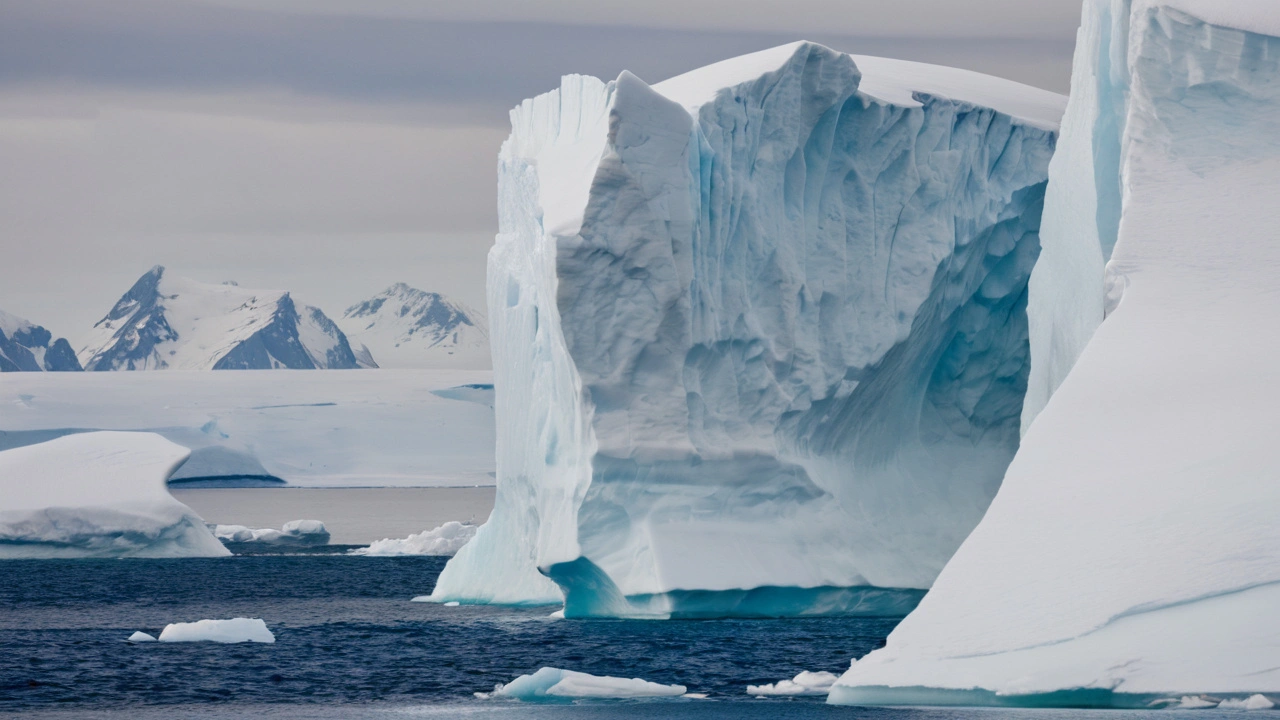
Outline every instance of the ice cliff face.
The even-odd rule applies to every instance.
[[[354,368],[359,365],[344,334],[320,309],[309,306],[297,306],[287,292],[248,290],[233,284],[208,284],[170,276],[158,265],[143,275],[96,326],[79,355],[86,370],[223,369],[299,369]]]
[[[1058,376],[1059,387],[1030,424],[995,501],[917,609],[890,635],[887,647],[859,660],[832,690],[831,701],[853,704],[1139,705],[1203,692],[1218,698],[1280,692],[1280,528],[1273,513],[1280,501],[1274,415],[1280,404],[1280,303],[1276,197],[1280,196],[1280,10],[1274,3],[1195,0],[1088,0],[1079,37],[1072,97],[1046,200],[1045,251],[1031,281],[1032,378]]]
[[[348,336],[356,347],[365,346],[379,367],[394,368],[487,369],[491,364],[486,320],[480,312],[436,293],[423,291],[401,283],[397,283],[372,298],[348,308],[341,319]]]
[[[499,485],[494,515],[443,572],[434,595],[439,600],[534,602],[565,598],[567,615],[688,615],[906,611],[983,514],[1015,449],[1027,375],[1026,282],[1039,251],[1038,232],[1046,175],[1063,101],[1059,96],[966,72],[889,60],[846,56],[808,42],[730,60],[651,87],[627,72],[610,84],[578,75],[512,111],[513,132],[500,154],[500,233],[489,257],[488,293],[494,345]]]
[[[0,372],[35,371],[81,371],[81,365],[67,340],[63,338],[54,339],[47,329],[7,313],[0,311]]]

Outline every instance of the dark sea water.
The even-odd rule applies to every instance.
[[[879,646],[897,620],[878,618],[686,621],[553,620],[552,608],[443,607],[409,600],[431,590],[444,558],[378,558],[309,554],[246,556],[201,560],[113,560],[7,561],[0,564],[0,716],[74,718],[393,718],[408,717],[601,718],[938,718],[1013,717],[1128,718],[1168,713],[858,709],[829,707],[816,700],[754,700],[745,695],[746,685],[772,682],[806,670],[842,671],[851,659]],[[472,695],[544,666],[687,685],[691,692],[708,693],[708,700],[660,700],[545,706],[477,699]],[[157,635],[166,623],[238,616],[262,617],[277,637],[276,644],[128,643],[124,640],[137,629]]]

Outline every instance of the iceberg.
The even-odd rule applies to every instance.
[[[763,685],[747,685],[747,694],[757,697],[785,696],[825,696],[838,678],[836,674],[824,671],[802,671],[793,678]]]
[[[1031,281],[1032,377],[1040,364],[1070,369],[1030,424],[987,515],[951,559],[922,603],[889,635],[887,646],[859,660],[833,688],[828,701],[851,704],[971,704],[1141,706],[1170,697],[1242,699],[1280,690],[1280,529],[1273,510],[1280,505],[1274,414],[1280,403],[1280,294],[1277,288],[1276,197],[1280,196],[1280,8],[1273,3],[1190,0],[1089,0],[1085,4],[1075,63],[1072,94],[1045,204],[1045,251]],[[1097,327],[1074,359],[1071,343],[1036,345],[1036,308],[1056,305],[1068,326],[1085,317]],[[1036,285],[1043,269],[1065,283]],[[1108,250],[1105,230],[1114,224],[1114,246]],[[1051,256],[1049,238],[1063,245]]]
[[[127,642],[133,643],[156,642],[157,638],[147,633],[140,631],[136,631],[127,638]]]
[[[565,615],[667,617],[833,613],[901,614],[910,609],[983,514],[1017,446],[1029,358],[1025,311],[1028,278],[1039,251],[1038,232],[1048,165],[1065,99],[1057,95],[967,71],[841,53],[803,41],[726,61],[651,86],[625,71],[613,82],[567,75],[559,89],[520,104],[499,158],[500,232],[489,255],[487,288],[496,395],[498,491],[494,514],[443,571],[432,597],[441,602],[565,603]]]
[[[434,529],[410,535],[406,538],[398,539],[385,538],[374,542],[368,547],[354,549],[348,554],[370,556],[403,556],[410,555],[453,556],[475,536],[476,525],[454,521],[449,521]]]
[[[665,685],[638,679],[628,679],[605,676],[596,676],[585,673],[548,667],[543,667],[534,673],[520,676],[509,683],[497,685],[492,693],[476,693],[482,699],[495,697],[515,699],[525,701],[564,701],[576,699],[624,699],[670,697],[678,697],[686,694],[686,687],[679,685]]]
[[[0,559],[27,558],[130,557],[216,557],[230,554],[206,527],[198,515],[169,494],[165,481],[187,457],[190,451],[152,433],[94,432],[66,436],[42,443],[0,452]]]
[[[173,623],[166,626],[157,639],[161,642],[202,642],[235,643],[251,642],[260,643],[275,643],[275,638],[261,618],[243,618],[223,619],[206,619],[188,623]]]

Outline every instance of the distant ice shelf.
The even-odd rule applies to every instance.
[[[487,282],[497,421],[497,503],[491,519],[446,567],[433,594],[438,601],[517,603],[565,602],[565,616],[797,615],[818,612],[900,614],[911,608],[986,509],[1016,448],[1029,360],[1026,320],[1027,281],[1039,251],[1038,229],[1048,166],[1063,97],[976,73],[906,62],[849,56],[803,41],[723,62],[651,86],[625,71],[612,83],[578,75],[517,107],[499,161],[500,232],[490,253]]]
[[[1270,2],[1191,0],[1086,0],[1074,64],[1071,99],[1050,173],[1042,233],[1045,248],[1030,282],[1031,381],[1022,444],[991,507],[920,604],[889,636],[886,647],[858,660],[832,689],[829,701],[850,704],[967,704],[1026,706],[1236,706],[1280,696],[1280,487],[1275,415],[1280,403],[1280,246],[1276,231],[1280,190],[1280,5]]]
[[[458,399],[444,396],[451,388],[491,385],[491,372],[374,369],[348,372],[290,372],[275,370],[224,372],[186,371],[98,373],[11,373],[0,386],[0,451],[90,430],[152,431],[192,451],[191,456],[170,478],[174,487],[373,486],[493,485],[494,479],[494,413],[484,400],[492,391],[464,389]]]

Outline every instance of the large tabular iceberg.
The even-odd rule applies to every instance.
[[[569,75],[560,89],[527,101],[512,111],[513,132],[500,153],[500,233],[489,257],[488,287],[496,386],[498,493],[493,517],[442,573],[433,597],[442,601],[534,603],[566,600],[566,615],[767,615],[827,612],[901,613],[910,608],[983,514],[1017,445],[1027,375],[1026,286],[1036,256],[1043,195],[1062,97],[974,73],[904,62],[844,55],[810,43],[797,43],[719,63],[651,87],[625,71],[614,83]]]
[[[1033,376],[1045,364],[1069,373],[1029,427],[996,499],[919,607],[890,635],[887,647],[859,660],[832,690],[830,701],[847,703],[1136,704],[1205,692],[1221,697],[1280,692],[1280,490],[1276,414],[1280,404],[1280,208],[1280,7],[1274,3],[1195,0],[1088,0],[1078,46],[1072,97],[1046,203],[1046,251],[1032,281]],[[1081,353],[1077,332],[1084,322],[1098,328]],[[1100,258],[1106,255],[1109,228],[1115,239],[1104,279]],[[1039,330],[1067,341],[1035,344]],[[1038,287],[1042,270],[1056,279]]]
[[[153,433],[94,432],[71,435],[42,443],[0,452],[0,558],[99,557],[167,557],[222,556],[230,554],[191,509],[174,499],[167,490],[166,480],[191,452]]]

